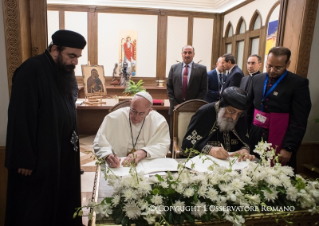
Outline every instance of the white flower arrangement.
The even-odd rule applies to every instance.
[[[211,171],[203,173],[196,173],[185,168],[185,163],[179,165],[179,172],[174,174],[169,172],[164,176],[157,175],[153,177],[147,177],[142,173],[137,173],[132,164],[131,175],[122,177],[115,176],[109,168],[105,173],[105,178],[114,189],[113,197],[106,198],[99,204],[91,202],[86,207],[91,207],[96,213],[106,217],[111,216],[116,224],[129,225],[133,223],[137,225],[157,225],[182,224],[186,222],[193,223],[197,220],[203,222],[209,222],[223,219],[231,222],[235,225],[244,225],[246,215],[265,212],[279,213],[285,211],[286,207],[293,207],[293,209],[307,209],[312,213],[319,213],[319,182],[305,180],[299,175],[295,175],[292,168],[278,163],[278,156],[275,156],[275,151],[269,143],[260,141],[254,151],[260,155],[260,163],[250,162],[248,167],[236,172],[230,168],[221,167],[214,163],[210,166]],[[79,207],[73,216],[81,215],[83,207]],[[201,154],[197,151],[192,149],[186,151],[197,154]],[[274,166],[270,167],[273,160],[275,162]],[[203,162],[207,160],[203,154]]]

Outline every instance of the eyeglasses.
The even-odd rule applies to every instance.
[[[130,113],[136,116],[141,117],[145,116],[147,112],[137,112],[136,110],[132,109],[130,109]]]
[[[226,113],[230,115],[235,115],[236,113],[237,117],[242,117],[244,114],[244,112],[242,112],[230,111],[226,106],[225,110],[226,108]]]
[[[286,66],[271,66],[267,64],[266,67],[268,70],[274,69],[273,70],[278,72],[279,71],[284,68],[286,68]]]

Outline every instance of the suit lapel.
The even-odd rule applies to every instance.
[[[191,71],[190,78],[188,83],[188,87],[189,87],[196,73],[195,69],[196,71],[197,69],[197,65],[193,62]]]
[[[176,67],[178,67],[177,69],[178,75],[179,80],[178,78],[178,80],[180,89],[182,89],[182,79],[183,67],[183,63],[181,63]]]

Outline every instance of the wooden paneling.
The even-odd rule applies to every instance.
[[[60,10],[59,13],[59,29],[65,29],[65,11]]]
[[[5,212],[6,204],[6,200],[7,182],[7,170],[4,166],[5,158],[5,147],[1,146],[0,146],[0,225],[4,225]]]
[[[47,40],[48,35],[47,32],[47,7],[46,0],[30,0],[30,24],[29,24],[31,31],[32,56],[38,55],[44,52],[48,45]]]
[[[21,38],[20,36],[21,46],[21,53],[22,61],[21,63],[28,59],[31,55],[31,51],[32,47],[31,45],[30,18],[30,8],[29,1],[31,0],[19,0],[19,7],[20,21],[19,19],[20,26],[20,30]],[[25,10],[20,10],[23,9]]]
[[[305,13],[304,15],[302,29],[300,32],[301,37],[300,38],[300,46],[297,57],[298,61],[295,73],[304,77],[307,77],[309,65],[311,49],[312,44],[315,25],[318,8],[318,0],[314,0],[310,1],[306,1]],[[316,38],[318,42],[318,37],[316,37]]]
[[[192,47],[193,41],[193,30],[194,18],[191,16],[189,16],[188,19],[188,34],[187,41],[187,45],[191,45]]]
[[[304,77],[307,77],[309,63],[310,53],[313,37],[314,27],[316,19],[318,4],[318,0],[289,0],[287,6],[287,11],[285,21],[286,21],[284,31],[283,45],[291,50],[291,62],[289,70]]]
[[[220,15],[221,19],[220,17],[220,42],[218,44],[220,45],[219,50],[219,56],[223,55],[225,46],[225,40],[223,38],[224,30],[223,32],[224,16]]]
[[[207,70],[212,70],[212,68],[214,68],[218,59],[221,55],[220,50],[221,52],[220,45],[222,39],[222,35],[221,16],[219,15],[214,19],[213,32],[212,45],[212,49],[211,56],[212,54],[211,61],[211,67],[213,67]]]
[[[156,74],[156,79],[159,80],[165,80],[166,74],[166,64],[167,44],[167,16],[165,12],[161,12],[158,16],[157,38],[157,45]]]
[[[89,12],[88,13],[88,38],[87,42],[88,50],[88,61],[89,61],[91,65],[98,65],[98,20],[98,15],[95,8],[90,8]]]
[[[261,56],[262,60],[262,64],[260,70],[261,71],[262,71],[264,67],[264,63],[265,59],[264,60],[266,53],[265,54],[266,48],[266,39],[267,31],[266,26],[263,26],[261,29],[261,33],[259,41],[259,56]]]
[[[259,37],[261,34],[261,30],[259,29],[255,30],[253,30],[248,32],[248,34],[250,38]]]
[[[285,28],[287,7],[288,0],[280,0],[279,18],[277,31],[276,46],[282,46],[283,44],[284,30]]]
[[[319,154],[318,156],[319,148],[319,144],[318,142],[316,143],[302,143],[297,153],[297,173],[300,174],[300,173],[305,174],[309,173],[308,169],[307,169],[302,165],[305,164],[319,164]]]
[[[89,5],[68,5],[52,4],[48,4],[48,10],[57,10],[72,11],[87,12],[89,7],[90,8],[95,8],[96,12],[111,13],[132,14],[154,15],[158,15],[161,13],[165,13],[165,15],[170,16],[182,16],[186,17],[190,16],[202,18],[211,18],[215,19],[216,15],[215,13],[196,12],[192,11],[173,10],[150,8],[140,8],[118,7],[103,6]]]
[[[247,66],[247,61],[251,51],[251,41],[249,37],[250,35],[250,31],[247,31],[245,32],[244,45],[243,59],[242,64],[242,70],[244,74],[244,75],[248,75],[247,67],[246,64]]]
[[[11,93],[12,77],[14,72],[19,65],[26,59],[31,56],[30,30],[30,25],[26,25],[29,20],[29,1],[23,0],[13,0],[9,1],[2,1],[3,7],[4,24],[4,28],[6,48],[6,52],[7,72],[8,81],[9,95]]]

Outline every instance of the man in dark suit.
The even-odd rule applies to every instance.
[[[216,63],[216,67],[214,70],[210,71],[207,73],[208,81],[208,91],[205,98],[205,101],[210,102],[208,103],[219,101],[222,88],[223,85],[226,79],[226,75],[224,73],[222,63],[222,57],[219,57],[217,62]]]
[[[207,71],[206,66],[194,63],[193,60],[195,54],[193,46],[186,45],[182,50],[182,56],[183,62],[172,65],[168,76],[167,83],[167,90],[170,103],[169,115],[173,115],[173,108],[187,100],[194,99],[204,99],[206,95],[207,91]]]
[[[308,118],[311,107],[310,93],[309,88],[309,83],[308,79],[301,77],[286,70],[290,64],[290,59],[291,53],[289,49],[284,47],[275,47],[269,50],[267,58],[266,67],[267,73],[255,75],[252,80],[252,87],[250,95],[253,101],[254,111],[253,124],[249,133],[250,143],[250,147],[254,148],[257,143],[262,140],[272,144],[272,145],[280,155],[279,162],[296,168],[296,153],[299,148],[304,135],[306,131]]]
[[[236,65],[235,58],[232,54],[224,54],[222,57],[222,64],[224,68],[224,70],[228,70],[228,72],[226,80],[224,85],[223,86],[223,90],[227,88],[227,87],[234,86],[239,87],[240,85],[241,80],[244,76],[244,75],[241,69]]]
[[[259,68],[261,67],[261,60],[262,60],[260,56],[256,54],[250,55],[247,61],[247,69],[249,73],[249,74],[242,78],[241,81],[240,88],[245,91],[249,94],[251,92],[250,90],[252,87],[252,77],[258,74],[260,74]],[[254,111],[254,107],[251,105],[249,106],[245,114],[245,117],[248,130],[249,129],[252,123],[252,118]]]

